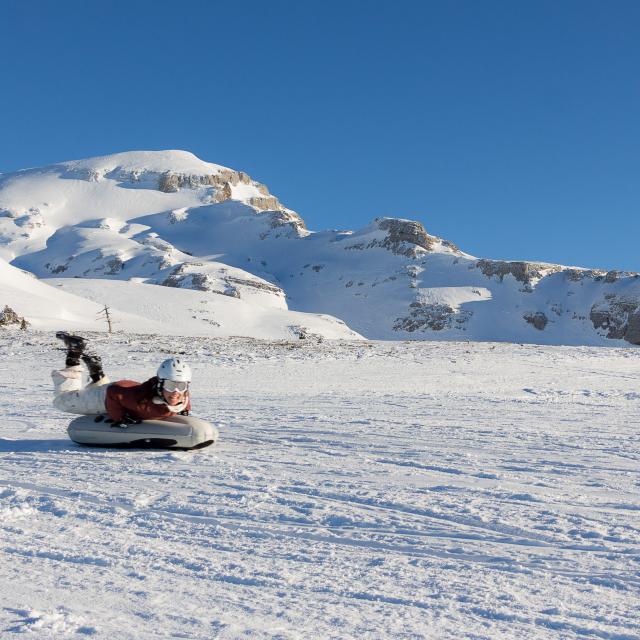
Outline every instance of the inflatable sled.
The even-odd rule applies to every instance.
[[[73,441],[80,444],[95,446],[144,448],[197,449],[212,445],[218,438],[218,432],[216,428],[204,420],[195,417],[178,415],[162,420],[145,420],[138,424],[131,424],[124,426],[116,426],[104,415],[86,415],[73,419],[68,428],[68,434]]]

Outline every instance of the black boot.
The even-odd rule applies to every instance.
[[[66,366],[76,366],[80,364],[80,359],[86,346],[86,341],[82,337],[70,334],[64,331],[56,332],[56,337],[62,340],[67,348],[66,362]]]
[[[82,354],[81,358],[87,367],[88,368],[90,377],[93,383],[95,383],[105,377],[102,366],[102,362],[100,356],[92,354]]]

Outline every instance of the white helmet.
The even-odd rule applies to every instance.
[[[189,365],[180,358],[174,356],[162,362],[157,372],[157,377],[161,380],[169,380],[179,382],[191,382],[192,373]]]

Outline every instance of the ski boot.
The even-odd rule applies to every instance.
[[[86,345],[85,339],[79,336],[73,335],[63,331],[61,331],[56,333],[56,337],[64,342],[66,349],[67,347],[66,362],[66,367],[74,366],[78,366]]]
[[[96,383],[105,377],[100,356],[92,354],[84,354],[80,355],[82,360],[88,368],[90,377],[93,383]]]

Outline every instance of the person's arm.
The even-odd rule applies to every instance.
[[[107,412],[112,420],[119,423],[124,419],[126,411],[125,407],[122,404],[122,396],[115,387],[114,384],[107,389],[105,403]]]

